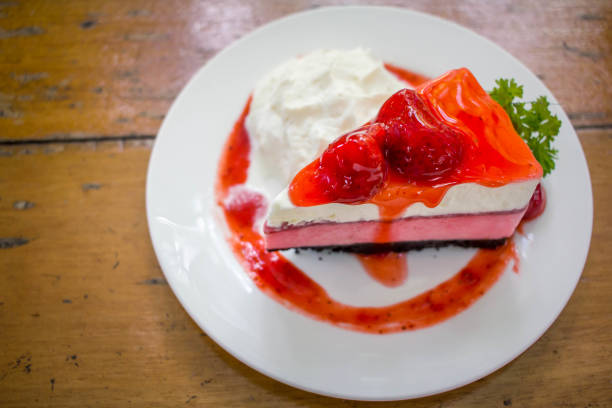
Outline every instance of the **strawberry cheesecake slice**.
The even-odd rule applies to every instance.
[[[385,102],[373,121],[336,139],[319,157],[297,173],[290,185],[273,200],[264,228],[267,250],[301,248],[338,249],[357,252],[400,251],[416,248],[454,244],[467,246],[496,247],[512,235],[526,211],[542,176],[542,169],[529,148],[517,133],[503,108],[492,99],[466,68],[449,72],[412,90],[404,89],[396,93]]]

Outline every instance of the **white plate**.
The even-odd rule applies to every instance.
[[[507,364],[534,343],[556,319],[571,295],[580,276],[588,250],[592,225],[592,193],[586,162],[574,129],[557,103],[551,109],[564,121],[557,142],[559,157],[556,170],[544,180],[550,203],[543,216],[526,226],[527,237],[517,238],[522,258],[519,275],[506,270],[495,286],[468,310],[443,323],[427,329],[382,336],[357,333],[315,321],[282,306],[258,290],[236,261],[224,238],[224,226],[213,202],[213,188],[220,151],[255,82],[274,66],[294,56],[319,48],[340,48],[367,47],[380,59],[433,77],[460,65],[469,67],[486,89],[492,89],[496,77],[512,77],[525,86],[527,100],[543,94],[556,103],[551,93],[525,66],[495,44],[453,23],[413,11],[373,7],[342,7],[320,9],[287,17],[257,29],[211,59],[189,82],[172,106],[158,134],[149,165],[146,196],[149,227],[155,251],[170,286],[188,313],[211,338],[242,362],[271,377],[295,387],[330,396],[364,400],[388,400],[414,398],[442,392],[472,382]],[[383,305],[399,301],[436,285],[456,272],[473,252],[453,248],[410,254],[410,275],[404,287],[388,289],[369,279],[349,255],[327,255],[322,262],[308,252],[292,259],[339,301],[357,305]]]

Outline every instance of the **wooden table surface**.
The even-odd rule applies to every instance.
[[[145,216],[144,190],[147,164],[155,135],[171,102],[196,69],[231,42],[266,22],[293,12],[340,2],[318,1],[166,1],[162,0],[28,1],[0,1],[0,407],[73,406],[173,406],[192,405],[268,407],[273,406],[371,406],[367,403],[330,399],[291,388],[257,373],[222,350],[193,323],[166,284],[150,243]],[[460,389],[419,400],[388,403],[381,405],[420,407],[612,407],[612,222],[610,177],[612,173],[612,5],[609,0],[561,2],[511,1],[472,1],[460,2],[417,0],[408,6],[455,21],[498,43],[525,63],[555,94],[578,132],[590,169],[594,195],[595,216],[591,248],[581,280],[567,307],[546,334],[521,357],[488,377]],[[374,3],[402,5],[398,0]]]

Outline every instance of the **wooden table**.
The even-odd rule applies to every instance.
[[[166,1],[162,0],[30,1],[0,1],[0,407],[70,406],[365,406],[370,404],[330,399],[297,390],[258,374],[222,350],[191,321],[167,285],[152,250],[146,224],[144,194],[146,169],[154,137],[172,100],[196,69],[229,43],[266,22],[296,11],[342,2],[314,1]],[[594,192],[595,218],[590,252],[579,286],[562,314],[548,332],[522,356],[492,375],[460,389],[424,399],[385,404],[389,406],[434,407],[514,406],[537,407],[612,407],[612,250],[612,193],[609,179],[612,174],[612,5],[608,0],[564,2],[504,1],[457,2],[417,0],[410,7],[453,20],[493,40],[519,58],[547,84],[569,115],[579,136],[589,164]]]

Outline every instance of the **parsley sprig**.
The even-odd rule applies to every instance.
[[[552,147],[553,139],[558,135],[561,123],[557,116],[552,114],[548,108],[549,102],[545,96],[540,96],[533,102],[514,102],[515,98],[523,98],[523,85],[519,86],[514,79],[505,79],[501,78],[496,81],[497,86],[490,92],[490,96],[503,107],[509,116],[516,131],[525,141],[542,167],[544,176],[550,173],[555,167],[558,150]]]

